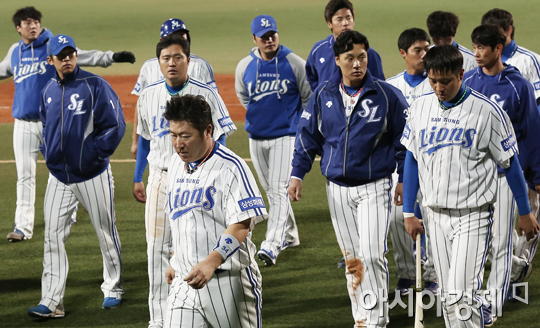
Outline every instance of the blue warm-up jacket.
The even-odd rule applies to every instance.
[[[406,119],[405,115],[408,105],[400,91],[386,82],[373,78],[367,69],[364,85],[355,108],[347,121],[344,105],[340,91],[341,71],[338,71],[330,80],[320,85],[313,94],[299,121],[294,154],[292,176],[302,178],[310,169],[316,155],[321,155],[321,168],[323,175],[336,184],[344,186],[357,186],[390,176],[398,165],[399,182],[402,182],[403,164],[405,156],[405,148],[400,142]]]
[[[109,157],[113,154],[120,142],[125,132],[125,122],[119,98],[107,81],[96,75],[76,67],[75,71],[60,80],[58,75],[45,86],[41,94],[40,118],[43,124],[43,143],[41,150],[45,158],[46,164],[53,176],[63,183],[77,183],[91,179],[103,172],[109,164]]]

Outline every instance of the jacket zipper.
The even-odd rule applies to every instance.
[[[351,111],[351,115],[347,118],[346,132],[345,147],[344,151],[343,168],[343,177],[346,177],[346,160],[348,144],[348,139],[349,127],[350,119],[353,114]],[[354,113],[354,110],[353,111]]]
[[[65,156],[65,154],[63,150],[63,142],[64,122],[64,108],[63,103],[65,90],[65,86],[62,86],[62,91],[61,110],[61,121],[62,119],[61,126],[61,149],[65,163],[65,170],[68,183],[69,183],[69,176],[67,168],[67,160]]]

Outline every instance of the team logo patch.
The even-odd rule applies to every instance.
[[[261,21],[261,26],[264,27],[270,27],[271,24],[270,23],[266,18],[262,18]]]
[[[325,61],[325,59],[324,58],[320,58],[319,60],[322,65]]]
[[[511,135],[502,141],[501,142],[502,148],[503,146],[504,151],[507,151],[515,145],[516,141],[516,140],[514,136],[515,135]]]
[[[229,116],[223,118],[218,120],[219,123],[221,127],[224,127],[229,126],[234,124],[232,120]]]
[[[326,105],[329,109],[331,107],[333,103],[331,102],[333,101],[327,101]]]
[[[406,139],[410,139],[409,138],[411,131],[410,127],[407,125],[406,124],[402,134]]]
[[[304,110],[301,115],[301,118],[308,120],[310,119],[311,115],[310,113]]]
[[[64,36],[60,36],[58,39],[58,43],[60,43],[64,44],[68,43],[68,41]]]
[[[80,100],[77,100],[80,98],[79,94],[74,93],[70,98],[70,100],[71,104],[68,107],[69,110],[73,110],[74,111],[73,115],[80,115],[85,113],[87,111],[85,110],[83,111],[82,109],[84,101],[84,99]]]
[[[250,197],[252,198],[248,198],[238,201],[239,205],[242,211],[246,211],[252,209],[261,208],[265,208],[264,200],[260,197]]]
[[[47,100],[47,103],[50,104],[52,100],[52,99],[50,96]]]
[[[540,90],[540,82],[535,82],[534,85],[535,90]]]

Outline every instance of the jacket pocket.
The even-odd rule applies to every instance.
[[[94,138],[90,133],[83,141],[79,157],[79,169],[82,173],[90,170],[94,168],[98,163],[98,153],[95,148]]]

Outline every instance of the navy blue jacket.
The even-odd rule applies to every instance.
[[[321,155],[321,168],[323,175],[336,184],[344,186],[356,186],[372,182],[392,175],[398,164],[399,182],[402,182],[403,164],[406,152],[400,140],[405,124],[408,104],[400,91],[386,82],[373,78],[367,69],[364,85],[348,123],[340,90],[341,71],[338,71],[332,78],[318,87],[311,98],[299,121],[294,153],[292,176],[302,178],[310,169],[316,155]]]
[[[535,93],[531,83],[522,76],[516,67],[509,65],[504,65],[506,66],[500,73],[495,76],[491,77],[485,74],[480,67],[465,73],[464,79],[464,83],[471,88],[481,93],[495,102],[508,114],[513,126],[518,144],[519,150],[519,161],[525,173],[527,180],[534,183],[536,185],[540,185],[540,141],[538,134],[540,131],[540,113],[536,104]],[[499,173],[501,174],[505,172],[499,166]]]
[[[339,70],[335,62],[335,54],[333,48],[335,42],[333,34],[324,39],[316,43],[308,56],[306,63],[306,74],[312,90],[314,91],[317,87],[319,85],[328,80]],[[368,62],[367,66],[373,76],[379,79],[385,80],[381,57],[374,49],[370,47],[367,52],[368,56]]]
[[[41,150],[45,158],[46,164],[53,176],[63,183],[77,183],[91,179],[102,173],[109,164],[109,157],[113,154],[120,142],[125,132],[125,122],[119,99],[109,83],[99,76],[82,70],[77,66],[74,72],[60,80],[58,75],[45,86],[41,94],[40,118],[43,124],[43,143]]]

